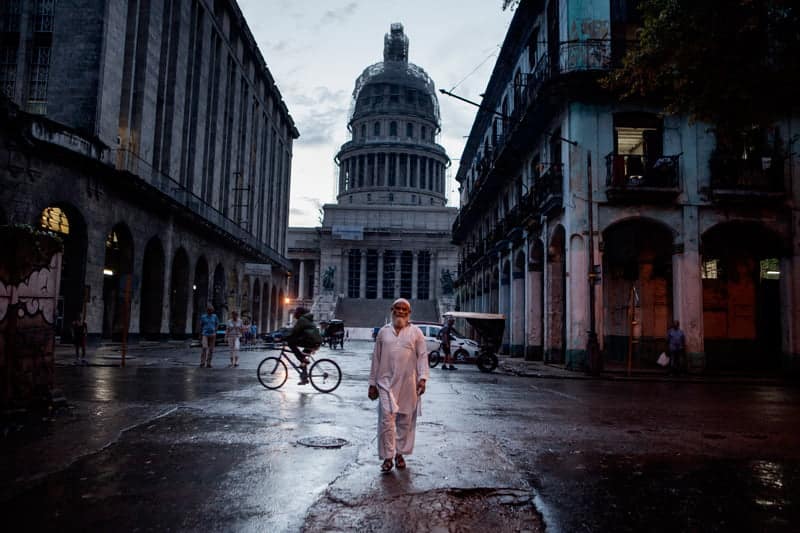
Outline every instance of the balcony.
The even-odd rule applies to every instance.
[[[561,211],[563,207],[563,164],[552,164],[549,169],[534,182],[534,196],[536,205],[541,213],[545,216],[549,217],[554,215]]]
[[[127,172],[137,177],[141,182],[158,191],[175,203],[181,206],[192,216],[200,220],[204,226],[225,239],[233,241],[250,252],[261,256],[275,265],[283,268],[287,271],[291,270],[291,263],[275,250],[189,190],[176,180],[154,168],[147,162],[129,150],[119,149],[115,151],[116,166],[118,170]]]
[[[709,163],[711,176],[711,197],[717,201],[744,202],[766,202],[781,201],[785,196],[784,159],[780,157],[753,157],[746,159],[739,157],[722,156],[714,154],[711,158]]]
[[[607,177],[606,182],[606,194],[609,202],[616,203],[665,203],[672,202],[680,193],[680,154],[655,158],[650,161],[639,155],[628,155],[611,153],[606,156]]]

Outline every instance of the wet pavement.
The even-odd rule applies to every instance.
[[[240,368],[226,368],[227,354],[223,346],[214,358],[215,369],[199,369],[196,350],[183,347],[143,346],[131,351],[127,368],[118,368],[118,352],[112,347],[90,354],[90,366],[77,366],[62,352],[55,375],[68,404],[46,415],[19,414],[4,421],[0,468],[4,481],[0,497],[3,513],[26,516],[26,529],[110,531],[490,531],[795,531],[800,515],[800,389],[786,384],[676,380],[612,380],[558,379],[558,368],[538,377],[506,365],[504,371],[483,375],[473,366],[462,366],[456,373],[433,368],[418,427],[416,448],[406,470],[380,475],[375,441],[376,405],[365,397],[371,342],[352,341],[343,350],[320,352],[337,360],[344,374],[341,387],[329,395],[298,385],[295,375],[277,392],[259,386],[254,370],[266,350],[243,351]],[[307,438],[317,442],[345,439],[343,447],[307,447],[298,442]]]

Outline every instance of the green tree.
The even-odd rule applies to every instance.
[[[604,81],[604,86],[617,90],[623,98],[657,98],[664,104],[667,112],[685,114],[693,120],[706,121],[716,126],[718,140],[727,133],[733,136],[757,126],[768,126],[798,105],[797,90],[800,80],[800,6],[796,0],[641,0],[638,5],[642,15],[642,25],[638,32],[638,44],[629,49],[620,68],[613,71]]]

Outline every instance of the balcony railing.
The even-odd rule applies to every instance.
[[[780,157],[765,157],[744,159],[737,157],[729,157],[714,155],[710,158],[711,187],[715,192],[723,190],[746,192],[780,193],[785,192],[784,171],[784,159]]]
[[[535,180],[534,185],[534,196],[536,204],[541,213],[545,215],[550,215],[559,210],[563,207],[563,164],[552,164],[549,169]]]
[[[175,202],[185,207],[195,215],[205,220],[211,225],[233,237],[287,270],[291,270],[291,265],[289,261],[206,202],[169,176],[155,169],[151,165],[129,150],[120,149],[116,151],[116,168],[129,172],[164,194]]]
[[[639,155],[632,155],[611,153],[606,156],[607,172],[607,179],[606,186],[614,188],[640,188],[644,187],[673,189],[679,187],[679,161],[680,155],[665,156],[649,160]]]

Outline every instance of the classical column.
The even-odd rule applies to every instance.
[[[362,171],[361,166],[361,156],[354,156],[353,160],[354,160],[355,169],[354,180],[357,187],[363,186],[363,180],[361,172]]]
[[[395,186],[399,186],[401,185],[400,162],[400,154],[398,153],[399,154],[395,154]]]
[[[345,190],[344,184],[345,182],[345,162],[340,161],[339,166],[339,191],[338,191],[341,195]]]
[[[304,259],[299,261],[298,278],[298,291],[297,298],[302,300],[306,298],[305,289],[305,263]]]
[[[684,206],[683,213],[682,244],[676,244],[673,251],[672,269],[673,273],[673,297],[674,319],[679,320],[686,339],[686,358],[690,370],[702,371],[705,366],[704,337],[703,324],[703,289],[701,275],[701,259],[699,248],[698,208],[694,206]]]
[[[416,250],[412,252],[412,280],[411,299],[417,299],[418,281],[418,253],[420,253]]]
[[[380,249],[378,250],[377,267],[377,293],[376,297],[379,299],[383,298],[383,276],[384,254],[384,250]]]
[[[360,268],[359,291],[359,298],[365,298],[366,296],[366,250],[361,250],[360,261]]]
[[[389,182],[389,172],[390,158],[388,153],[384,153],[384,173],[382,186],[388,186]]]

